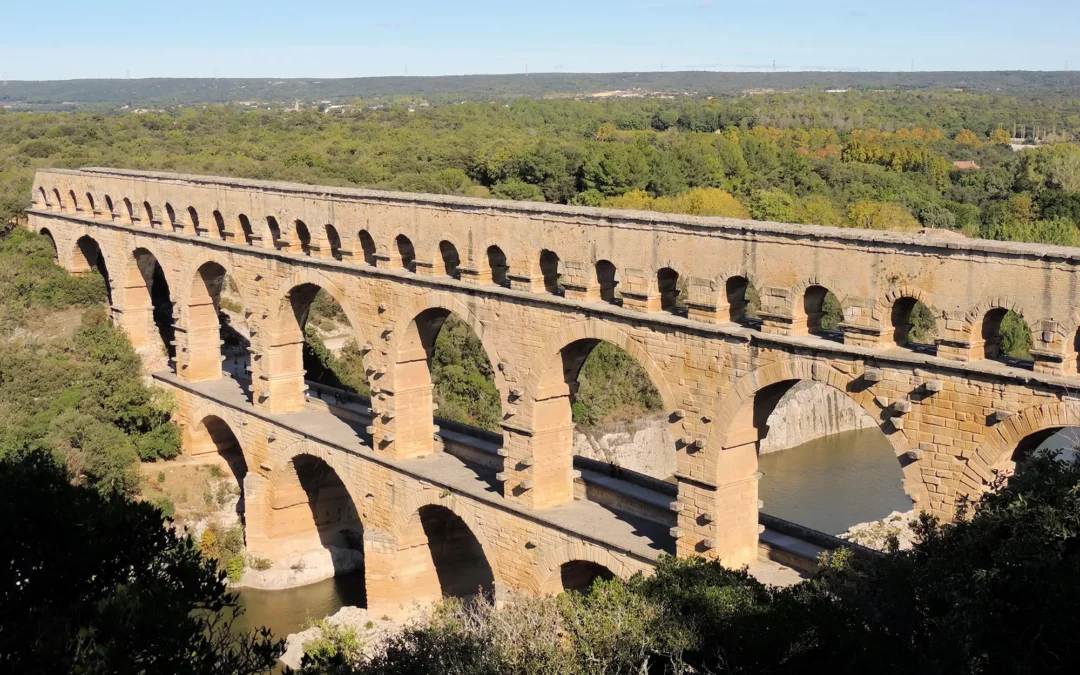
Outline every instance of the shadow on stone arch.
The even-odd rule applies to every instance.
[[[403,568],[411,571],[403,586],[411,590],[410,597],[427,600],[449,597],[469,598],[478,595],[488,600],[495,598],[495,582],[491,566],[478,539],[463,520],[448,508],[438,505],[427,505],[420,508],[411,518],[402,536],[401,547],[403,559],[399,561]]]

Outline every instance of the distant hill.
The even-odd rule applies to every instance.
[[[162,105],[245,102],[339,101],[357,98],[370,99],[416,96],[438,104],[461,100],[495,100],[526,97],[583,96],[616,91],[632,91],[647,95],[667,94],[701,96],[731,95],[750,90],[845,89],[927,89],[960,88],[977,91],[1063,91],[1080,89],[1080,72],[1006,71],[968,72],[746,72],[736,73],[690,71],[586,74],[553,73],[424,77],[383,77],[336,79],[215,79],[177,78],[44,81],[10,81],[0,86],[0,105],[19,107],[62,107],[66,105]]]

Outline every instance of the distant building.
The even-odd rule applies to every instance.
[[[975,162],[970,160],[963,160],[959,161],[954,161],[952,166],[956,169],[961,170],[978,170],[980,169],[979,165]]]

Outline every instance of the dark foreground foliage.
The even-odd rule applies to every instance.
[[[266,630],[236,635],[231,626],[238,597],[225,589],[224,576],[186,539],[165,526],[161,512],[149,504],[133,502],[121,495],[103,496],[96,490],[72,484],[70,476],[46,453],[37,452],[0,461],[0,537],[4,552],[0,572],[0,673],[54,673],[238,675],[268,671],[283,650],[282,641],[274,640]]]
[[[654,576],[596,583],[587,595],[572,593],[541,600],[523,599],[504,608],[448,601],[428,618],[377,649],[373,657],[323,644],[305,660],[304,674],[437,674],[746,673],[860,673],[953,675],[961,673],[1075,673],[1080,665],[1080,476],[1080,463],[1044,456],[1033,459],[1009,484],[976,504],[971,518],[945,526],[926,516],[919,525],[920,542],[910,551],[894,550],[879,559],[835,555],[816,578],[782,589],[765,586],[743,571],[733,571],[703,559],[662,559]]]

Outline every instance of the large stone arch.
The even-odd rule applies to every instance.
[[[400,311],[399,318],[395,323],[389,344],[389,354],[396,355],[401,351],[409,339],[409,330],[416,318],[424,312],[431,309],[441,309],[453,313],[468,324],[470,328],[480,341],[493,368],[496,387],[504,397],[508,389],[505,374],[499,366],[501,360],[498,349],[491,337],[486,331],[484,324],[471,308],[448,291],[434,291],[417,297],[407,306]],[[392,374],[387,382],[394,382]]]
[[[570,369],[580,368],[597,342],[608,342],[622,349],[643,368],[658,391],[665,411],[671,413],[679,407],[679,402],[663,370],[649,354],[645,346],[615,324],[587,318],[569,325],[547,337],[524,371],[513,371],[520,377],[523,387],[513,390],[504,417],[511,418],[504,425],[504,446],[506,450],[504,493],[521,498],[533,507],[550,507],[573,500],[573,437],[575,426],[572,419]]]
[[[719,401],[713,428],[718,431],[710,446],[717,445],[725,447],[730,443],[729,434],[732,424],[744,405],[752,401],[755,395],[764,388],[787,381],[798,380],[818,382],[838,390],[857,403],[879,426],[889,439],[897,457],[902,457],[909,449],[903,432],[893,432],[882,418],[883,409],[876,403],[870,390],[856,386],[857,378],[845,374],[823,361],[797,357],[777,361],[760,367],[740,377],[727,395]]]
[[[1016,413],[999,423],[985,436],[983,441],[967,461],[960,479],[961,489],[967,491],[969,497],[976,498],[987,489],[995,478],[995,471],[1007,470],[1015,452],[1023,441],[1034,434],[1065,427],[1080,427],[1080,402],[1070,401],[1059,401],[1027,408]]]
[[[780,360],[760,367],[740,377],[730,392],[719,401],[711,433],[704,441],[705,456],[698,462],[707,469],[706,480],[715,485],[715,505],[739,505],[709,515],[717,543],[718,553],[725,564],[742,564],[756,559],[758,540],[758,447],[760,430],[756,422],[756,397],[759,392],[768,392],[772,397],[789,382],[812,381],[830,386],[853,400],[882,427],[886,424],[884,411],[876,402],[871,391],[857,383],[857,378],[842,372],[825,361],[796,357]],[[904,434],[890,424],[882,429],[899,463],[903,477],[902,486],[918,510],[929,510],[928,495],[918,463],[908,460],[908,441]],[[680,522],[698,518],[695,512],[680,514]]]
[[[174,271],[167,268],[165,262],[170,260],[154,242],[139,237],[125,248],[126,260],[120,271],[122,323],[136,349],[149,348],[144,357],[154,360],[160,356],[156,351],[160,345],[172,358],[176,350],[170,333],[176,329],[175,315],[176,303],[173,289],[177,288]],[[168,297],[154,301],[155,289],[152,285],[155,268],[159,269],[168,291]],[[171,305],[167,308],[160,303],[167,301]],[[155,310],[159,316],[155,317]]]
[[[431,575],[439,576],[438,564],[428,551],[426,557],[421,549],[431,544],[422,530],[422,510],[429,506],[444,509],[461,521],[479,546],[483,560],[492,576],[492,590],[496,598],[500,598],[505,594],[504,567],[509,561],[503,561],[498,554],[500,550],[489,542],[475,502],[463,499],[454,494],[432,488],[426,488],[411,494],[401,507],[395,509],[392,532],[392,536],[398,547],[397,555],[399,568],[407,571],[398,575],[402,588],[410,598],[420,601],[437,600],[443,588],[442,582]],[[440,593],[434,593],[433,588],[440,588]]]
[[[226,279],[234,271],[229,257],[223,252],[212,250],[203,250],[185,269],[182,278],[185,282],[175,295],[177,307],[177,327],[185,344],[178,355],[178,374],[188,381],[205,381],[219,378],[222,371],[221,324],[219,316],[221,291]],[[239,284],[243,306],[249,307],[248,301],[247,284]]]
[[[533,584],[531,590],[537,594],[556,594],[564,590],[561,577],[563,565],[577,561],[592,563],[608,569],[616,577],[625,579],[647,566],[636,567],[629,565],[606,549],[587,542],[579,541],[569,541],[560,546],[546,546],[537,564],[537,575],[531,580]]]
[[[245,512],[245,487],[248,483],[247,479],[254,466],[252,454],[248,451],[248,443],[241,432],[244,427],[237,413],[230,409],[211,405],[202,405],[183,427],[183,452],[186,456],[213,464],[225,464],[236,481],[239,492],[239,499],[237,505],[237,514],[242,525]],[[229,445],[235,440],[235,448]]]
[[[372,383],[375,388],[393,395],[393,453],[399,458],[409,458],[427,455],[434,451],[433,430],[433,398],[434,387],[430,365],[436,339],[446,318],[452,314],[465,322],[480,341],[491,365],[495,386],[504,401],[508,390],[497,349],[483,323],[469,307],[449,293],[440,291],[425,294],[416,298],[399,313],[399,319],[393,327],[388,348],[390,362],[387,366],[388,371],[375,370],[376,378]],[[378,443],[387,441],[385,436]]]
[[[597,319],[586,319],[569,325],[548,336],[525,370],[521,372],[525,385],[525,404],[536,395],[537,390],[554,360],[565,347],[582,340],[595,340],[609,342],[621,348],[636,360],[647,373],[660,394],[666,410],[670,411],[679,407],[678,399],[668,383],[665,372],[650,355],[643,344],[615,324]]]
[[[984,299],[971,308],[964,316],[961,331],[958,335],[953,333],[957,340],[968,345],[968,359],[973,360],[980,360],[986,358],[994,358],[987,355],[985,350],[989,350],[986,337],[983,332],[987,315],[998,310],[1011,311],[1020,316],[1030,328],[1035,329],[1024,310],[1024,306],[1013,298],[1006,296],[998,296]],[[1033,347],[1035,337],[1033,333]]]
[[[287,413],[299,411],[305,404],[305,372],[303,362],[303,348],[305,339],[291,294],[297,289],[304,287],[316,287],[326,291],[338,304],[346,316],[352,333],[359,344],[364,344],[363,324],[358,318],[345,292],[330,277],[320,272],[303,268],[282,281],[271,301],[266,318],[259,328],[266,328],[269,334],[268,341],[264,340],[262,349],[266,352],[255,367],[255,377],[271,374],[264,369],[273,369],[274,378],[269,378],[265,390],[255,392],[256,401],[268,399],[265,406],[273,413]],[[369,365],[365,356],[365,368]]]
[[[327,547],[312,509],[312,505],[296,464],[299,458],[309,458],[325,465],[342,485],[358,522],[366,535],[368,523],[371,517],[367,510],[368,502],[361,497],[361,463],[350,455],[334,451],[326,446],[304,439],[296,441],[282,450],[271,450],[269,461],[252,467],[245,485],[247,505],[247,524],[249,549],[274,561],[298,556]]]

